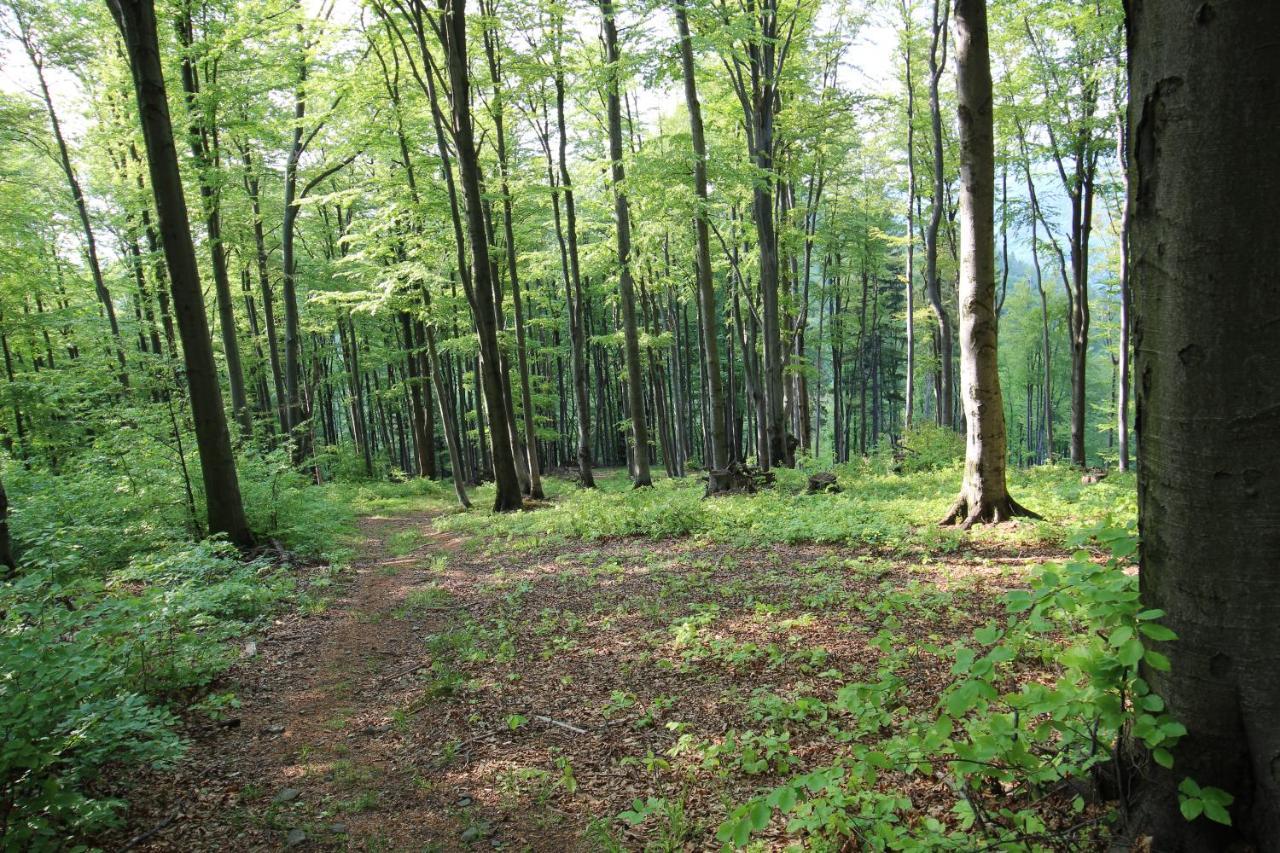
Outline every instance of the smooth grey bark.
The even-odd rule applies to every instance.
[[[954,17],[956,46],[960,163],[960,258],[959,303],[961,396],[966,418],[966,452],[964,476],[959,497],[943,519],[944,524],[959,522],[966,529],[978,522],[1000,523],[1016,515],[1035,516],[1009,497],[1006,480],[1007,444],[1003,402],[998,371],[998,316],[995,305],[994,160],[992,86],[985,0],[955,0]]]
[[[606,87],[611,175],[615,212],[620,304],[625,342],[624,350],[626,366],[628,402],[634,448],[634,486],[639,487],[650,486],[649,445],[644,403],[644,387],[631,265],[630,211],[625,186],[621,123],[619,54],[617,30],[612,0],[600,0],[604,38],[607,81]]]
[[[253,540],[246,521],[213,354],[175,146],[159,51],[153,0],[108,0],[108,5],[125,42],[138,105],[161,238],[169,272],[174,307],[181,340],[206,497],[209,531],[226,534],[231,543],[248,548]]]
[[[1130,827],[1159,851],[1280,850],[1280,605],[1280,512],[1280,457],[1275,448],[1280,429],[1280,245],[1272,234],[1280,215],[1280,162],[1267,144],[1280,111],[1275,48],[1280,41],[1280,4],[1133,0],[1128,3],[1130,250],[1134,319],[1141,606],[1165,611],[1161,621],[1179,637],[1159,647],[1172,663],[1167,673],[1144,665],[1142,674],[1188,732],[1173,749],[1174,768],[1145,767]],[[1201,818],[1188,822],[1179,814],[1177,785],[1187,777],[1234,794],[1231,828]]]
[[[710,445],[706,463],[709,469],[720,470],[728,466],[729,458],[726,430],[725,405],[719,354],[717,312],[711,264],[707,201],[708,194],[707,155],[701,107],[697,91],[692,43],[687,16],[687,0],[676,0],[674,5],[686,102],[689,115],[694,158],[693,167],[694,186],[698,207],[694,225],[696,248],[695,266],[697,281],[697,294],[702,337],[703,372],[708,423],[706,432]]]

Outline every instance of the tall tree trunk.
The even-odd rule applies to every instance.
[[[1017,515],[1032,515],[1009,496],[1006,481],[1007,451],[1004,412],[998,369],[998,318],[995,306],[994,209],[994,159],[992,90],[985,0],[955,0],[954,22],[956,35],[957,89],[960,143],[960,172],[961,268],[959,288],[962,399],[966,416],[966,462],[961,493],[942,523],[960,523],[966,529],[978,522],[1000,522]]]
[[[1120,230],[1118,238],[1120,303],[1119,307],[1118,376],[1116,395],[1116,421],[1118,470],[1127,471],[1130,467],[1129,434],[1129,419],[1131,351],[1131,322],[1132,302],[1129,269],[1129,249],[1130,211],[1127,205],[1122,212]],[[1121,125],[1118,132],[1117,150],[1127,188],[1128,137],[1127,127],[1120,118]]]
[[[466,31],[465,0],[439,0],[442,17],[439,30],[450,82],[454,141],[464,199],[471,254],[472,285],[470,294],[480,350],[481,376],[489,422],[495,485],[494,511],[513,511],[521,508],[523,504],[511,440],[507,430],[508,412],[502,389],[501,352],[497,335],[496,302],[482,202],[480,167],[474,137],[471,110],[470,84],[466,54]]]
[[[492,109],[498,159],[504,237],[508,277],[511,285],[516,335],[517,365],[521,394],[522,421],[530,497],[537,500],[544,499],[538,454],[533,401],[527,351],[526,335],[513,224],[513,208],[509,175],[509,166],[505,131],[503,103],[506,96],[502,89],[501,50],[497,32],[491,24],[485,27],[484,41],[487,61],[495,94]],[[495,14],[491,5],[487,8],[482,0],[481,7],[486,19],[492,22]]]
[[[953,348],[951,318],[943,301],[941,289],[941,277],[938,267],[938,238],[945,202],[944,153],[939,86],[946,62],[947,40],[947,0],[935,0],[933,15],[933,36],[929,59],[930,83],[929,91],[932,144],[932,163],[933,183],[931,213],[925,236],[926,264],[925,277],[926,294],[937,325],[936,345],[938,350],[939,362],[936,379],[937,415],[939,424],[948,428],[956,426],[953,408],[954,386],[952,363]]]
[[[911,15],[905,0],[901,0],[904,29],[906,95],[908,185],[906,212],[907,265],[905,286],[906,294],[906,382],[904,406],[904,431],[910,431],[913,426],[915,390],[915,343],[914,302],[914,209],[916,185],[915,180],[914,123],[914,88],[912,72],[911,35]]]
[[[237,546],[247,547],[253,543],[244,513],[231,444],[216,371],[174,141],[159,52],[153,0],[108,0],[108,5],[124,38],[135,88],[161,237],[167,262],[184,358],[206,497],[209,531],[224,534]]]
[[[227,264],[227,254],[221,231],[221,202],[216,173],[220,168],[216,119],[206,121],[199,101],[200,83],[191,53],[194,43],[194,31],[188,8],[184,7],[176,23],[180,46],[184,49],[181,64],[181,78],[189,120],[189,144],[196,164],[201,201],[205,219],[224,355],[226,361],[232,409],[244,439],[252,436],[253,421],[247,400]]]
[[[291,144],[286,163],[284,186],[284,203],[281,245],[283,274],[282,279],[282,296],[285,325],[285,427],[293,442],[293,456],[295,463],[301,462],[310,453],[306,441],[306,431],[301,428],[305,418],[301,389],[301,345],[300,316],[296,282],[296,261],[294,249],[295,227],[298,213],[297,190],[299,162],[304,149],[304,121],[306,113],[306,88],[307,75],[306,52],[303,48],[299,60],[294,103],[294,121]]]
[[[719,354],[717,311],[711,264],[708,216],[708,188],[706,143],[700,103],[697,91],[692,43],[687,17],[687,0],[676,0],[675,9],[686,103],[689,114],[694,160],[694,186],[698,207],[695,219],[695,267],[702,340],[702,363],[709,425],[706,431],[711,445],[704,464],[712,470],[723,470],[730,462],[726,434],[725,405]]]
[[[1280,340],[1275,323],[1280,314],[1280,246],[1271,233],[1280,216],[1280,166],[1269,147],[1257,143],[1272,134],[1280,100],[1275,73],[1275,45],[1280,42],[1280,3],[1131,2],[1128,6],[1131,265],[1134,301],[1141,607],[1159,609],[1178,639],[1160,646],[1172,665],[1166,672],[1144,664],[1142,675],[1188,732],[1173,749],[1173,769],[1153,765],[1140,786],[1132,827],[1160,851],[1280,850],[1280,679],[1280,592],[1275,569],[1280,540],[1276,498],[1280,491],[1280,458],[1274,445],[1280,432]],[[1234,794],[1228,827],[1205,818],[1186,821],[1179,810],[1178,786],[1184,778]]]
[[[626,193],[623,154],[620,99],[620,63],[617,31],[612,0],[601,0],[607,71],[606,92],[611,169],[616,225],[620,305],[624,333],[628,399],[635,452],[634,486],[641,487],[650,486],[648,431],[645,417],[643,377],[631,266],[630,212]]]

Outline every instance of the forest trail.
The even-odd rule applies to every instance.
[[[415,779],[421,779],[422,756],[405,723],[419,694],[415,675],[430,663],[423,639],[439,629],[443,614],[424,596],[432,562],[457,550],[459,540],[433,531],[430,513],[360,518],[358,553],[320,614],[284,613],[262,636],[246,641],[243,659],[221,681],[243,703],[214,725],[192,725],[190,750],[175,773],[150,772],[129,816],[129,832],[114,839],[130,850],[224,850],[335,849],[449,849],[433,842],[446,828],[424,818]]]
[[[928,715],[951,678],[940,653],[888,638],[924,638],[942,648],[1004,613],[1000,596],[1020,583],[1025,568],[1061,550],[974,544],[887,551],[856,544],[734,545],[692,537],[583,539],[537,536],[456,535],[436,530],[437,515],[420,509],[361,519],[356,558],[330,590],[314,582],[300,611],[281,615],[214,689],[234,692],[242,704],[220,722],[189,714],[190,750],[177,769],[132,777],[128,825],[103,848],[160,851],[358,850],[367,851],[547,850],[710,849],[728,809],[798,771],[835,760],[843,749],[824,721],[846,720],[840,685],[865,679],[892,691],[871,701]],[[885,774],[885,785],[906,785],[922,814],[945,815],[955,796],[944,780]],[[768,849],[783,848],[788,839],[781,820],[762,835]],[[645,802],[633,825],[617,817]],[[317,590],[335,596],[323,609],[314,605]],[[1044,677],[1032,666],[1020,678]]]

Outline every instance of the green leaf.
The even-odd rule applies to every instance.
[[[1144,648],[1140,640],[1136,638],[1131,638],[1119,647],[1117,658],[1124,666],[1133,666],[1143,659]]]
[[[1147,664],[1156,670],[1166,672],[1170,670],[1171,666],[1169,659],[1164,655],[1158,652],[1151,650],[1147,650],[1144,655],[1143,658]]]
[[[1233,824],[1229,813],[1222,805],[1206,800],[1203,803],[1204,815],[1212,821],[1229,826]]]
[[[1167,750],[1163,748],[1157,748],[1152,751],[1152,756],[1156,763],[1165,768],[1172,768],[1174,763],[1173,755]]]
[[[1139,630],[1146,636],[1157,642],[1171,641],[1177,639],[1177,634],[1168,628],[1157,623],[1145,623],[1141,625]]]
[[[1192,821],[1201,815],[1204,809],[1204,802],[1195,798],[1185,798],[1180,801],[1179,807],[1182,814],[1187,821]]]
[[[1113,631],[1108,640],[1110,645],[1115,648],[1119,648],[1127,642],[1133,637],[1134,633],[1133,629],[1128,626],[1120,626]]]

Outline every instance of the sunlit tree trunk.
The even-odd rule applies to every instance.
[[[955,19],[960,157],[960,257],[959,304],[961,359],[961,394],[966,416],[966,459],[961,493],[942,523],[960,523],[965,529],[978,522],[1000,522],[1017,515],[1032,515],[1009,496],[1006,481],[1007,450],[1003,402],[998,371],[998,319],[995,304],[994,196],[994,160],[992,90],[985,0],[955,0]]]

